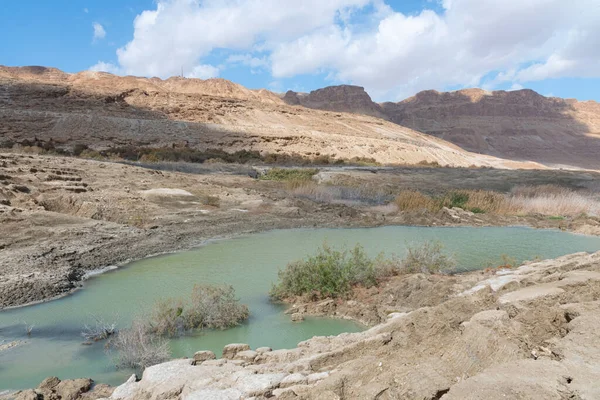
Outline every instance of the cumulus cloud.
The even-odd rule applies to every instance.
[[[118,75],[122,75],[123,71],[117,66],[111,63],[108,63],[100,61],[98,63],[88,68],[89,71],[100,72],[106,72]]]
[[[106,32],[103,26],[99,23],[95,22],[94,24],[93,22],[93,29],[94,31],[93,36],[94,40],[97,40],[105,38],[106,34]]]
[[[394,11],[384,0],[301,0],[293,1],[267,0],[157,0],[156,9],[144,11],[135,18],[133,39],[117,51],[118,68],[122,73],[165,77],[179,74],[182,67],[191,76],[215,76],[230,65],[243,65],[253,69],[269,70],[275,81],[303,74],[326,73],[333,81],[363,85],[377,99],[400,99],[423,89],[469,86],[495,87],[500,84],[521,85],[531,81],[568,76],[599,77],[600,70],[600,6],[596,0],[505,0],[440,0],[441,11],[426,10],[409,15]],[[227,50],[215,67],[206,62],[214,59],[216,50]]]
[[[219,74],[219,69],[211,65],[195,65],[189,73],[185,74],[186,77],[191,78],[207,79],[217,77]]]

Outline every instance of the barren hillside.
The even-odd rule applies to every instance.
[[[156,78],[120,77],[105,73],[87,72],[68,74],[56,69],[41,67],[0,67],[0,135],[4,141],[22,142],[36,139],[50,142],[60,148],[84,144],[96,149],[127,145],[146,146],[187,146],[201,150],[217,148],[232,152],[243,149],[278,154],[298,154],[308,158],[323,155],[347,159],[355,157],[372,158],[381,163],[413,164],[423,161],[459,166],[484,165],[504,168],[536,166],[532,164],[522,164],[467,152],[447,142],[371,116],[313,110],[304,107],[288,105],[274,93],[264,90],[251,90],[222,79],[205,80],[174,78],[163,80]]]
[[[309,94],[287,93],[282,99],[290,104],[300,104],[308,108],[325,109],[379,116],[392,122],[448,141],[468,151],[514,160],[529,160],[555,167],[570,166],[594,169],[600,168],[600,104],[593,101],[580,102],[573,99],[545,97],[531,90],[505,91],[488,92],[480,89],[468,89],[445,93],[434,91],[425,91],[398,103],[389,102],[378,104],[373,102],[363,88],[347,85],[320,89]]]

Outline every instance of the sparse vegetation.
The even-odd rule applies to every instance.
[[[447,254],[443,250],[444,248],[441,242],[435,241],[433,242],[426,242],[420,245],[412,246],[408,247],[406,257],[402,260],[401,265],[402,271],[406,273],[448,274],[454,272],[456,267],[456,263],[453,257]]]
[[[349,293],[353,287],[358,285],[366,287],[377,285],[379,279],[397,272],[389,263],[383,263],[380,258],[374,259],[368,257],[361,246],[357,245],[351,250],[338,251],[324,244],[314,256],[309,256],[303,260],[292,262],[284,269],[279,272],[278,283],[273,286],[270,294],[273,299],[282,300],[291,297],[309,295],[315,299],[343,297]]]
[[[395,203],[400,211],[413,211],[424,210],[433,211],[437,208],[434,200],[428,196],[417,191],[409,190],[403,190],[395,199]]]
[[[85,324],[81,334],[84,339],[88,341],[98,341],[107,339],[111,336],[116,333],[116,322],[108,323],[102,319],[96,316],[93,317],[94,321],[93,324]]]
[[[509,193],[502,193],[484,190],[468,190],[450,191],[442,196],[434,197],[415,191],[403,191],[398,194],[394,202],[400,211],[430,210],[434,212],[446,207],[450,208],[457,207],[476,213],[489,213],[501,215],[525,215],[538,214],[547,216],[552,219],[558,219],[583,215],[600,215],[600,202],[591,195],[585,192],[577,192],[570,189],[551,185],[542,185],[537,187],[526,186],[517,186]]]
[[[129,368],[144,369],[148,367],[165,361],[169,359],[171,354],[169,346],[168,340],[160,336],[155,335],[148,331],[146,322],[136,318],[132,323],[131,327],[127,329],[119,331],[110,341],[109,349],[116,351],[115,362],[118,368]]]
[[[107,350],[116,352],[115,361],[118,368],[136,368],[143,369],[166,360],[170,357],[168,338],[184,334],[192,330],[201,329],[226,329],[237,325],[248,318],[249,312],[247,306],[240,304],[236,297],[233,287],[217,287],[205,285],[196,285],[193,290],[190,299],[186,301],[179,299],[158,300],[149,315],[135,318],[130,328],[122,330],[112,336],[107,346]],[[106,324],[100,324],[100,328],[93,328],[85,330],[95,336],[97,332],[105,331]]]
[[[271,168],[264,174],[258,178],[262,180],[285,181],[297,182],[299,181],[303,182],[310,181],[312,178],[318,171],[317,169],[303,169],[281,168]]]
[[[238,325],[249,317],[249,311],[246,305],[239,304],[239,300],[235,296],[235,292],[232,286],[222,287],[217,287],[202,285],[196,285],[193,290],[190,300],[171,299],[161,300],[156,303],[150,315],[147,325],[147,329],[154,334],[162,336],[176,336],[195,329],[224,329]]]

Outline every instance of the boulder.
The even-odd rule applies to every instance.
[[[200,363],[208,360],[212,360],[216,359],[216,355],[212,351],[204,350],[203,351],[199,351],[194,354],[194,360],[196,363]]]
[[[62,381],[55,386],[54,390],[61,400],[76,400],[81,394],[89,391],[93,383],[91,379],[87,378],[85,379],[66,380]]]
[[[245,362],[251,363],[254,362],[254,361],[258,354],[258,352],[251,350],[244,350],[246,351],[241,351],[236,354],[235,357],[236,360],[241,360]]]
[[[256,351],[258,354],[262,354],[267,353],[272,351],[272,348],[270,347],[260,347],[256,349]]]
[[[224,347],[222,357],[226,359],[234,359],[235,355],[240,352],[243,351],[250,350],[250,346],[247,344],[233,343],[235,344],[229,344]]]

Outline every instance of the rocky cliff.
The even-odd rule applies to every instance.
[[[282,98],[285,103],[292,105],[301,105],[309,108],[341,112],[348,112],[369,115],[380,118],[387,119],[385,112],[379,104],[373,102],[371,98],[363,87],[348,85],[341,85],[337,86],[332,86],[316,90],[309,93],[297,93],[289,90]]]
[[[288,92],[282,99],[289,104],[298,104],[311,108],[325,109],[378,116],[398,124],[448,141],[468,151],[514,160],[531,160],[555,167],[563,166],[596,169],[600,168],[600,104],[593,101],[580,102],[576,100],[543,96],[531,90],[505,91],[490,92],[479,89],[468,89],[445,93],[430,90],[421,92],[410,98],[397,103],[389,102],[378,104],[371,101],[361,88],[344,86],[321,89],[304,95]]]

